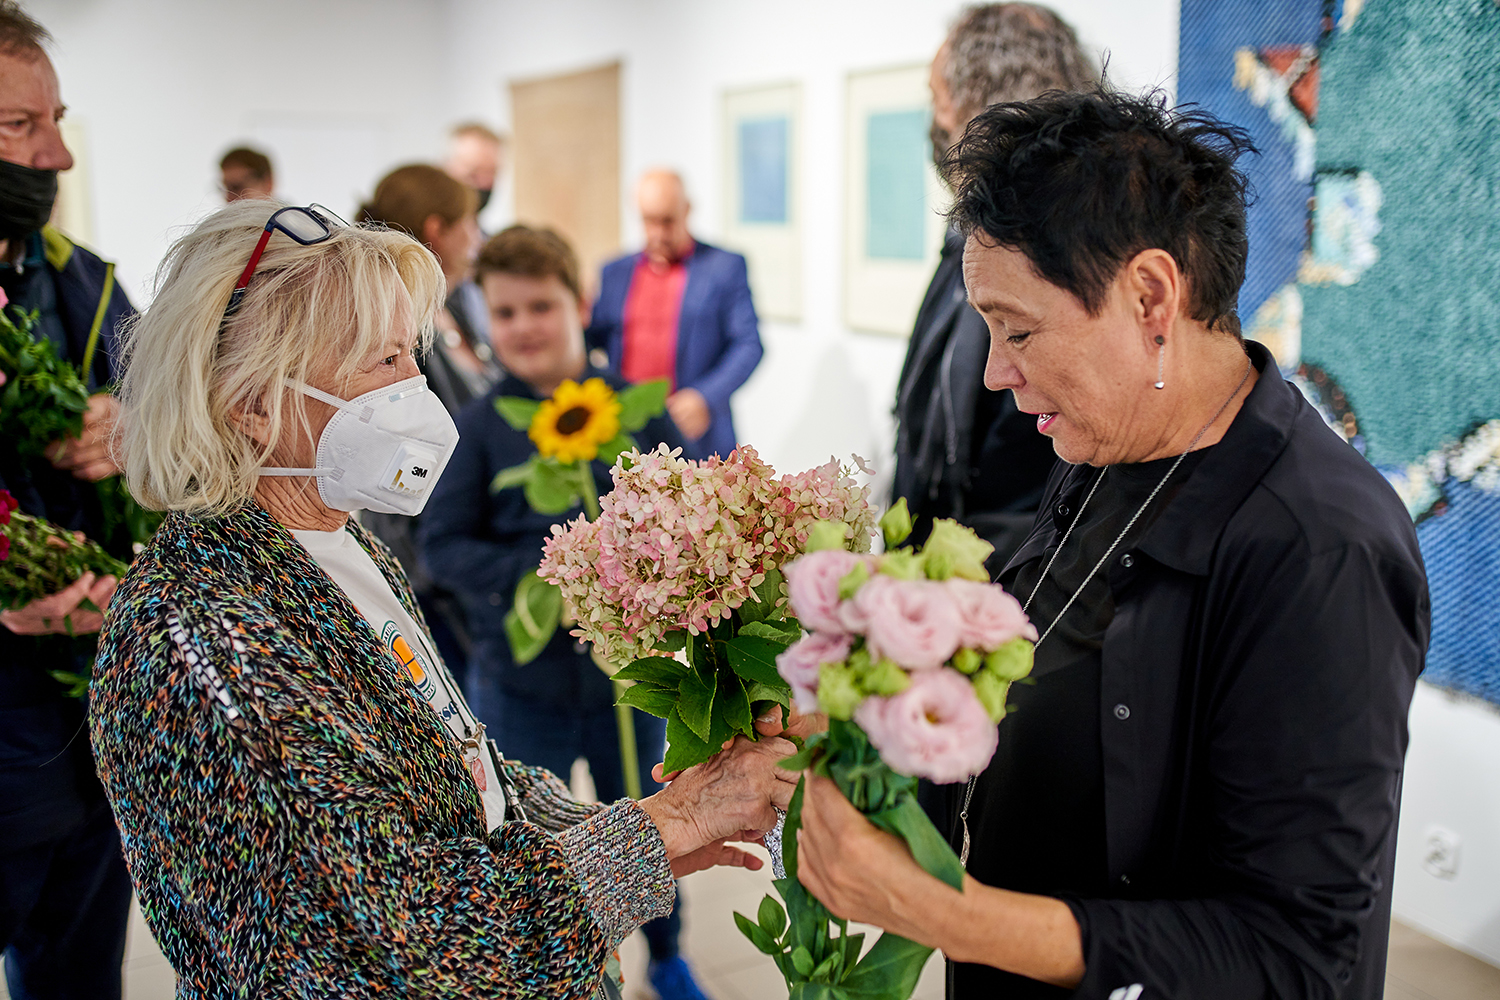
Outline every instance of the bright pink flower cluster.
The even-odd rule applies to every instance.
[[[838,718],[853,718],[892,769],[940,782],[956,782],[982,770],[998,745],[995,722],[1003,713],[1003,698],[1009,682],[991,673],[990,659],[1003,671],[1001,648],[1019,640],[1035,643],[1038,635],[1018,602],[1000,587],[955,576],[942,580],[889,575],[914,565],[908,554],[888,563],[880,557],[832,549],[808,554],[785,566],[792,611],[810,632],[779,656],[777,669],[791,686],[800,712],[821,709]]]
[[[867,500],[868,488],[857,485],[850,470],[833,461],[804,473],[779,477],[748,445],[723,458],[693,462],[664,447],[645,454],[627,453],[613,471],[614,489],[601,499],[601,516],[592,524],[583,518],[553,529],[537,574],[559,585],[567,611],[577,623],[573,635],[592,641],[606,657],[620,663],[658,648],[664,633],[678,628],[700,634],[754,596],[753,589],[803,549],[810,526],[821,519],[846,523],[867,546],[875,520]]]

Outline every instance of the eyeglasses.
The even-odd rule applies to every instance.
[[[224,312],[221,329],[237,311],[243,299],[245,292],[273,232],[280,231],[302,246],[313,245],[330,239],[335,228],[348,228],[348,223],[335,213],[324,206],[315,203],[305,207],[288,207],[280,209],[270,216],[245,268],[239,278]]]

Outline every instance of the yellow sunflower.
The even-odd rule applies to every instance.
[[[541,455],[566,463],[582,460],[591,461],[597,456],[599,447],[615,438],[620,430],[619,415],[622,408],[614,392],[601,378],[587,379],[582,385],[566,379],[557,388],[551,398],[542,402],[531,422],[528,433]]]

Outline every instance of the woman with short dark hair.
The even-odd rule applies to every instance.
[[[967,236],[964,267],[968,295],[992,332],[986,387],[1011,390],[1061,457],[1030,535],[998,579],[1024,602],[1040,635],[1032,686],[1017,686],[989,769],[966,784],[938,788],[930,812],[964,857],[969,877],[960,893],[920,871],[898,843],[868,825],[824,779],[810,779],[801,832],[800,877],[835,914],[888,928],[947,953],[952,997],[1381,998],[1407,709],[1425,656],[1431,608],[1414,528],[1392,489],[1281,377],[1265,348],[1241,340],[1235,306],[1246,263],[1245,181],[1234,160],[1251,147],[1242,132],[1201,113],[1168,111],[1159,100],[1097,91],[994,106],[976,118],[943,165],[957,195],[951,217]]]

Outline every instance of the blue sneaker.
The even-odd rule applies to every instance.
[[[690,968],[681,955],[658,961],[653,961],[649,964],[647,975],[652,986],[662,1000],[709,1000],[696,983]]]

